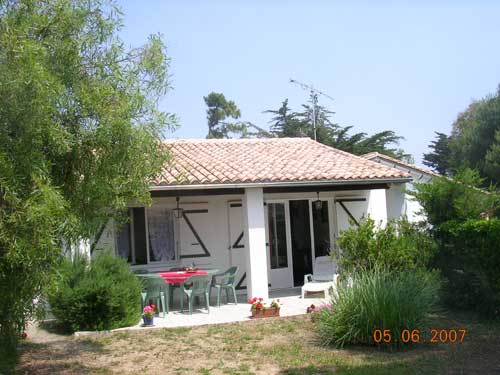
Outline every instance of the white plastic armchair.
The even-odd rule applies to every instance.
[[[314,274],[308,274],[304,275],[304,284],[302,288],[302,298],[304,298],[306,292],[324,292],[326,300],[329,298],[329,292],[330,288],[335,288],[338,276],[336,263],[334,261],[330,256],[321,256],[316,258],[314,268]]]

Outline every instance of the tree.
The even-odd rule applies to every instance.
[[[2,141],[0,145],[0,360],[15,357],[15,344],[26,321],[37,309],[32,300],[43,297],[44,289],[52,284],[54,266],[60,258],[62,244],[75,243],[83,238],[90,238],[104,222],[113,217],[120,218],[129,201],[145,204],[150,203],[149,180],[159,173],[168,156],[161,143],[162,133],[174,125],[175,117],[158,109],[158,100],[168,89],[168,61],[162,39],[152,35],[146,45],[127,51],[117,35],[121,22],[121,11],[113,4],[95,0],[14,0],[0,2],[0,134]]]
[[[352,126],[342,126],[332,121],[331,118],[335,113],[320,105],[316,105],[314,109],[317,141],[335,148],[359,155],[375,151],[399,158],[408,158],[409,156],[400,149],[392,147],[390,145],[398,145],[403,138],[397,135],[392,131],[383,131],[370,136],[363,132],[351,134]],[[275,115],[270,120],[272,134],[279,137],[314,137],[313,118],[313,108],[311,104],[302,104],[303,112],[295,112],[290,109],[288,105],[288,99],[285,99],[279,109],[275,110],[267,110],[263,112]]]
[[[352,148],[350,152],[360,155],[372,152],[378,152],[384,154],[403,160],[412,160],[411,155],[407,154],[400,148],[391,147],[390,145],[399,145],[399,142],[405,138],[396,135],[394,131],[390,130],[385,131],[379,132],[369,136],[365,133],[358,133],[359,135],[363,135],[359,141],[353,143]]]
[[[448,307],[473,310],[494,317],[499,317],[500,287],[500,279],[498,271],[500,264],[500,253],[497,248],[500,238],[500,221],[497,217],[500,195],[492,189],[488,190],[480,188],[484,183],[478,172],[470,169],[463,169],[456,172],[453,179],[444,176],[434,178],[431,183],[415,185],[415,192],[410,192],[420,204],[427,219],[429,233],[437,240],[438,250],[431,266],[438,268],[443,279],[442,300]],[[485,213],[492,217],[487,220],[483,219]]]
[[[429,153],[424,154],[423,160],[423,164],[431,168],[435,171],[442,175],[449,173],[450,168],[450,164],[451,152],[449,142],[450,144],[450,138],[445,133],[435,132],[437,139],[431,142],[429,146],[433,151]]]
[[[339,126],[331,121],[331,117],[335,113],[322,106],[318,105],[315,106],[313,112],[313,103],[310,104],[303,104],[302,107],[303,111],[294,114],[301,124],[306,136],[314,139],[314,125],[316,128],[316,140],[321,143],[325,144],[329,144],[337,130]]]
[[[452,127],[451,134],[445,142],[445,136],[438,135],[438,140],[433,142],[430,147],[434,148],[434,152],[424,155],[427,162],[449,175],[453,175],[459,169],[465,167],[476,169],[484,179],[484,187],[492,183],[496,185],[500,180],[500,86],[496,93],[472,102],[465,111],[459,114]]]
[[[271,124],[270,131],[273,135],[281,137],[301,137],[306,136],[305,130],[307,126],[306,124],[298,118],[296,113],[292,112],[288,105],[288,99],[285,99],[282,103],[281,107],[276,110],[267,110],[262,113],[269,113],[274,115],[269,122]]]
[[[432,183],[422,184],[415,184],[415,192],[410,192],[421,205],[429,223],[434,228],[438,228],[443,224],[450,221],[463,222],[471,218],[479,218],[480,214],[493,208],[497,207],[500,202],[500,196],[492,190],[489,191],[478,188],[483,185],[483,180],[477,171],[466,168],[457,172],[453,179],[446,177],[438,177],[433,179]]]
[[[238,123],[229,123],[224,121],[228,118],[237,119],[241,118],[241,113],[234,101],[228,100],[225,98],[224,94],[212,92],[203,98],[208,108],[207,111],[208,133],[207,138],[228,138],[230,133],[233,132],[237,133],[244,131],[244,126]]]

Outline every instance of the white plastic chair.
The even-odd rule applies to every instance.
[[[308,274],[304,275],[304,284],[301,293],[303,299],[306,292],[324,292],[326,300],[330,298],[329,292],[330,288],[335,288],[338,276],[337,271],[337,266],[331,256],[321,256],[316,258],[314,268],[314,274]]]

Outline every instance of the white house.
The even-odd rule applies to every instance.
[[[166,142],[174,162],[165,166],[161,174],[151,185],[152,207],[129,207],[130,222],[119,230],[112,221],[108,223],[91,246],[93,250],[110,248],[119,256],[126,258],[134,269],[162,270],[193,264],[200,267],[225,269],[233,265],[239,266],[238,289],[252,296],[267,298],[269,289],[288,288],[302,284],[305,274],[312,272],[315,257],[326,255],[334,248],[335,240],[339,233],[366,216],[370,216],[383,225],[388,219],[399,217],[404,210],[404,187],[412,178],[407,172],[326,146],[307,138],[175,140]]]
[[[403,189],[407,191],[414,191],[414,183],[427,183],[431,182],[433,178],[441,176],[438,174],[420,167],[416,166],[377,152],[373,152],[361,156],[363,157],[386,166],[394,168],[407,173],[411,176],[411,180],[402,185],[394,185],[387,190],[387,201],[404,197],[404,204],[400,206],[393,205],[393,207],[401,207],[403,211],[390,213],[393,217],[401,215],[402,216],[406,216],[410,222],[415,222],[425,220],[425,217],[420,213],[422,208],[419,203],[406,193],[402,195],[398,189]],[[388,210],[390,209],[388,205]]]

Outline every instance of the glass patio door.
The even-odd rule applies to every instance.
[[[290,260],[290,255],[288,219],[288,212],[287,205],[283,202],[278,202],[274,203],[267,203],[266,216],[267,231],[266,229],[269,280],[272,289],[286,288],[291,287],[293,283]]]

